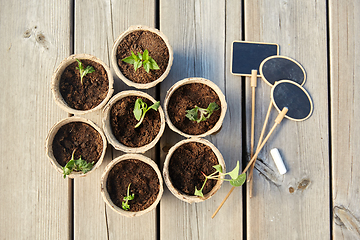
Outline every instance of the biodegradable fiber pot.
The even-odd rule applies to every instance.
[[[156,100],[148,94],[143,92],[130,90],[121,92],[112,97],[103,110],[103,128],[106,136],[110,144],[116,149],[128,153],[143,153],[154,147],[159,140],[163,133],[165,128],[165,121],[164,112],[161,106],[156,110],[151,109],[146,113],[144,121],[138,128],[134,128],[137,122],[134,116],[133,111],[136,98],[147,99],[148,103],[148,107],[152,104],[156,102]],[[119,124],[123,124],[123,127],[116,126],[120,130],[117,137],[114,131],[112,124],[115,120]],[[157,124],[151,122],[156,113],[159,116],[160,124],[157,119]],[[152,134],[152,140],[150,141],[149,133],[158,129],[158,132]],[[128,117],[130,116],[132,123],[127,123],[124,119]],[[112,113],[114,106],[119,108],[116,113]],[[134,98],[130,101],[124,102],[126,98]],[[138,142],[144,142],[144,145],[139,145]],[[112,118],[116,116],[117,120]],[[118,139],[123,137],[123,140]]]
[[[165,98],[164,107],[166,121],[171,130],[187,138],[194,137],[204,137],[212,134],[216,132],[221,128],[227,109],[227,104],[224,95],[218,86],[211,81],[203,78],[186,78],[174,84],[168,91]],[[220,106],[220,110],[215,111],[210,118],[205,121],[198,123],[194,121],[190,121],[186,116],[186,110],[190,110],[196,106],[203,108],[207,108],[209,103],[215,101]]]
[[[131,26],[118,37],[114,43],[112,50],[112,57],[111,62],[117,76],[127,85],[140,89],[147,89],[153,87],[164,80],[169,73],[173,62],[173,51],[167,38],[162,32],[156,29],[140,25]],[[147,49],[149,52],[149,56],[155,60],[159,66],[161,70],[151,70],[147,74],[143,67],[141,67],[135,72],[133,66],[127,63],[122,62],[122,59],[131,55],[131,50],[136,54],[141,53]],[[167,51],[164,49],[166,44]],[[121,69],[123,69],[123,73]]]
[[[90,156],[85,158],[85,156],[88,156],[90,150],[86,150],[88,146],[88,149],[94,149],[95,142],[87,139],[87,137],[96,135],[97,139],[100,135],[101,141],[101,152],[98,153],[97,161],[91,170],[85,174],[81,172],[73,172],[67,177],[72,178],[79,177],[83,177],[89,174],[99,167],[101,164],[105,155],[107,144],[106,138],[104,134],[100,128],[96,124],[89,120],[84,118],[78,117],[69,117],[60,121],[53,126],[50,130],[47,137],[46,142],[46,152],[48,156],[53,167],[59,172],[63,174],[63,169],[54,155],[54,145],[60,146],[58,145],[64,146],[60,153],[61,156],[68,155],[67,160],[71,160],[72,149],[68,149],[68,152],[66,152],[66,148],[74,146],[78,147],[75,152],[77,156],[80,151],[82,155],[80,154],[84,160],[89,160],[91,157],[96,158],[96,156]],[[69,136],[64,139],[62,143],[55,143],[54,141],[60,129],[62,132],[65,128],[70,126],[76,123],[81,123],[86,124],[87,130],[86,128],[87,136],[82,132],[80,136],[76,136],[76,140],[74,142]],[[70,135],[75,134],[73,131]],[[75,159],[79,159],[76,156]]]
[[[155,208],[161,199],[163,192],[163,182],[160,171],[156,163],[149,158],[139,154],[125,154],[111,161],[107,166],[101,178],[101,191],[104,201],[116,212],[127,217],[133,217],[142,215],[149,212]],[[141,189],[142,192],[146,192],[145,196],[151,192],[154,193],[147,199],[143,199],[139,204],[146,204],[143,206],[149,205],[148,207],[140,211],[132,211],[131,210],[126,211],[121,208],[122,207],[117,205],[113,202],[122,202],[123,198],[117,200],[115,195],[125,195],[128,184],[128,178],[122,179],[122,176],[128,173],[118,174],[114,171],[112,174],[113,169],[117,168],[117,170],[124,171],[129,165],[125,166],[124,164],[132,164],[131,168],[132,172],[128,174],[135,176],[132,183],[130,186],[130,194],[134,193],[135,197],[133,201],[128,202],[130,206],[135,202],[137,197],[140,197],[141,192],[134,188],[136,186],[143,186],[147,189]],[[147,173],[145,174],[139,169],[145,165],[147,166],[155,172],[158,179],[158,191],[149,188],[155,185],[148,183],[152,181],[149,176],[154,175]],[[110,175],[115,176],[116,180],[113,182],[112,193],[108,190]],[[134,160],[142,163],[138,170],[134,166]],[[125,188],[122,193],[119,189],[114,189],[115,186],[120,187],[115,184],[119,184]],[[109,194],[114,194],[112,199]],[[155,198],[155,192],[158,192]],[[139,179],[135,178],[139,177]]]
[[[164,162],[163,173],[164,180],[167,186],[173,195],[179,199],[188,203],[201,202],[213,196],[220,188],[223,181],[218,180],[208,180],[207,184],[211,184],[209,181],[215,181],[212,183],[214,186],[205,193],[203,198],[183,192],[174,186],[178,185],[185,186],[186,182],[193,184],[199,179],[198,176],[201,175],[201,171],[214,171],[213,166],[220,164],[224,172],[226,171],[225,162],[219,150],[211,143],[205,139],[197,138],[192,138],[190,139],[182,140],[172,147],[170,149]],[[217,163],[210,163],[210,161],[214,156],[204,156],[210,152],[203,147],[209,147],[211,151],[210,155],[215,155],[217,159]],[[186,161],[193,156],[200,157],[193,162]],[[171,168],[175,168],[176,174],[178,176],[171,176]],[[175,158],[179,162],[172,162],[174,157],[176,154],[179,156]],[[197,188],[199,190],[205,179],[205,177]],[[201,145],[201,150],[196,148]],[[177,185],[173,182],[177,180]],[[203,160],[207,160],[209,162],[204,162]],[[192,179],[184,179],[187,177]],[[194,187],[191,191],[195,191]],[[194,147],[194,143],[199,145],[195,145],[195,148]],[[199,168],[197,169],[190,169],[192,168]],[[208,172],[207,175],[212,174]],[[184,163],[180,163],[181,160]],[[191,172],[184,172],[187,171]]]
[[[102,108],[107,102],[113,94],[113,76],[108,66],[101,60],[93,56],[86,54],[74,54],[63,60],[52,75],[51,88],[55,102],[65,111],[72,114],[76,114],[80,115],[95,111]],[[83,84],[79,85],[80,79],[80,74],[79,70],[73,68],[78,67],[77,59],[83,63],[84,69],[88,65],[95,67],[95,72],[86,74],[83,79]],[[68,80],[71,79],[71,82],[66,83],[62,89],[61,87],[62,77],[64,72]],[[69,103],[64,99],[68,99],[72,103]],[[98,78],[94,78],[95,74],[97,74]],[[106,89],[107,86],[107,91],[101,91]],[[107,80],[109,84],[105,84]],[[66,93],[66,97],[62,95]],[[85,95],[89,93],[89,97]],[[77,90],[76,87],[80,87]],[[76,81],[76,83],[71,83]]]

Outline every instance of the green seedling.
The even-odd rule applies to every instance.
[[[80,155],[80,158],[76,160],[74,158],[75,149],[72,154],[72,158],[71,159],[65,166],[66,167],[62,167],[63,171],[64,179],[68,175],[73,171],[82,171],[84,174],[91,170],[94,165],[94,162],[89,163],[82,159]]]
[[[83,86],[83,77],[89,73],[95,72],[95,70],[92,66],[88,66],[84,69],[82,62],[77,59],[76,60],[78,63],[78,67],[75,68],[78,69],[80,73],[81,79],[81,83]]]
[[[150,70],[156,70],[160,69],[158,65],[155,60],[151,57],[150,58],[149,53],[147,49],[143,52],[142,56],[140,52],[138,52],[136,56],[132,50],[131,52],[131,56],[127,57],[121,60],[123,61],[130,64],[134,65],[135,73],[136,71],[136,70],[142,66],[143,66],[146,72],[149,73]]]
[[[129,206],[128,201],[133,200],[135,196],[133,195],[135,194],[131,194],[130,196],[130,188],[131,182],[128,186],[127,191],[127,196],[123,198],[122,207],[124,210],[128,211],[130,208],[130,204]]]
[[[138,98],[135,103],[133,112],[135,117],[137,121],[139,121],[135,126],[135,128],[139,127],[144,119],[146,112],[151,109],[157,111],[160,105],[160,100],[149,107],[146,106],[148,105],[144,102],[143,102],[141,98]]]
[[[216,170],[216,171],[208,176],[207,176],[203,173],[204,177],[205,175],[205,180],[200,190],[198,190],[195,186],[195,191],[194,195],[201,197],[204,197],[202,191],[208,179],[211,179],[225,181],[229,181],[232,186],[236,187],[240,186],[244,184],[246,179],[246,173],[240,174],[239,176],[239,161],[238,161],[236,166],[232,171],[227,173],[223,173],[221,165],[217,165],[213,166]],[[226,177],[224,176],[229,175],[231,179],[221,178],[222,177]]]
[[[195,122],[199,123],[208,119],[214,111],[219,110],[220,108],[215,102],[211,102],[206,109],[195,106],[196,107],[190,110],[186,110],[186,115],[185,115],[188,119],[192,121],[197,121]]]

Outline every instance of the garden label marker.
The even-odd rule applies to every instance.
[[[242,41],[234,41],[232,44],[232,48],[231,73],[235,75],[244,76],[251,76],[251,80],[250,85],[252,89],[252,104],[251,127],[251,132],[250,155],[252,158],[254,151],[255,115],[255,89],[257,86],[257,79],[260,66],[263,60],[267,58],[275,55],[276,57],[279,53],[279,44],[267,43],[252,42]]]
[[[271,91],[271,101],[279,113],[277,117],[273,126],[265,138],[257,149],[254,155],[248,164],[243,171],[244,174],[249,168],[256,160],[259,153],[274,131],[284,118],[285,117],[291,120],[298,121],[302,121],[308,119],[311,115],[313,111],[313,104],[309,94],[305,89],[298,84],[292,81],[286,80],[281,80],[283,81],[276,82]],[[213,219],[217,213],[235,188],[233,187],[212,216]]]
[[[284,80],[289,80],[299,84],[299,85],[303,86],[306,80],[306,74],[304,68],[296,61],[288,57],[282,56],[270,56],[262,61],[260,65],[260,74],[263,81],[267,84],[272,87],[277,81]],[[258,143],[259,147],[263,138],[264,134],[272,107],[272,103],[271,100],[268,109],[262,129]],[[252,186],[253,180],[252,182],[253,171],[255,164],[253,164],[251,168],[249,173],[249,177],[248,181],[250,181],[249,191],[250,199],[252,196]]]

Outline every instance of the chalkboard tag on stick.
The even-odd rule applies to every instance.
[[[284,80],[289,80],[294,82],[302,86],[305,82],[306,78],[306,74],[304,68],[296,61],[288,57],[282,56],[270,56],[262,61],[260,65],[260,73],[261,77],[268,85],[273,86],[277,81]]]
[[[251,76],[251,70],[258,70],[258,77],[260,77],[259,70],[260,65],[263,60],[271,56],[279,55],[279,45],[274,43],[246,42],[248,41],[234,41],[232,44],[232,52],[231,69],[231,73],[235,75],[246,76]]]

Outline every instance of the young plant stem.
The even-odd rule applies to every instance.
[[[134,194],[131,194],[130,196],[130,187],[131,183],[129,183],[127,190],[127,196],[123,198],[122,207],[125,211],[128,211],[130,208],[130,204],[129,206],[128,201],[133,200],[134,198]]]
[[[140,120],[135,126],[134,128],[136,128],[140,126],[143,121],[145,117],[145,113],[148,111],[145,111],[145,112],[142,116]]]
[[[145,114],[151,109],[157,111],[160,105],[160,100],[149,107],[147,105],[141,98],[138,98],[135,102],[134,108],[133,112],[135,117],[137,121],[139,121],[135,126],[134,128],[136,128],[140,126],[143,121],[145,117]]]
[[[214,111],[219,110],[220,108],[215,102],[211,102],[206,109],[196,106],[192,109],[188,110],[186,110],[186,114],[185,116],[191,121],[195,121],[198,123],[202,122],[200,121],[205,121],[210,118],[210,117]],[[199,114],[200,112],[200,116],[199,118]]]
[[[201,193],[203,189],[208,179],[208,178],[203,172],[204,177],[205,175],[205,180],[200,190]]]
[[[81,81],[82,86],[83,84],[83,77],[89,73],[95,72],[95,69],[91,66],[87,66],[84,70],[83,64],[82,66],[82,62],[77,59],[76,60],[78,63],[78,67],[75,68],[78,69],[80,73]]]

